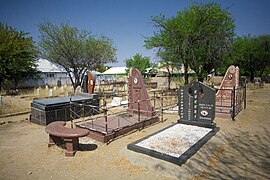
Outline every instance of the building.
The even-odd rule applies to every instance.
[[[18,88],[41,87],[46,85],[53,86],[67,84],[71,84],[71,81],[66,71],[49,62],[48,60],[44,59],[39,59],[37,62],[37,69],[41,72],[39,75],[39,77],[31,78],[24,78],[18,81]],[[14,88],[15,86],[13,82],[9,82],[9,86],[10,88]]]

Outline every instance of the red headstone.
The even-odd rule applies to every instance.
[[[154,108],[151,103],[150,100],[149,96],[147,92],[146,87],[143,81],[143,79],[141,73],[138,69],[134,69],[132,68],[129,73],[129,77],[128,88],[129,86],[128,93],[128,102],[129,102],[128,106],[128,110],[129,112],[138,113],[139,110],[140,112],[140,114],[147,116],[154,116],[155,114]],[[139,107],[138,105],[139,103]]]
[[[239,85],[239,68],[234,66],[230,66],[227,70],[227,71],[224,77],[217,93],[216,94],[216,100],[219,101],[222,99],[224,101],[231,101],[232,90],[235,85],[236,89]]]
[[[95,82],[95,78],[94,74],[90,71],[87,71],[88,81],[87,85],[88,84],[87,90],[88,88],[88,93],[93,94],[94,92]]]

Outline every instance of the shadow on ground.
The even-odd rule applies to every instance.
[[[215,178],[220,179],[270,179],[270,152],[268,147],[270,146],[270,131],[263,127],[263,131],[258,134],[254,133],[239,131],[236,135],[230,134],[223,141],[220,137],[219,140],[225,143],[223,146],[211,144],[208,146],[206,146],[204,152],[199,153],[197,158],[193,161],[197,165],[190,168],[190,171],[194,171],[198,166],[202,166],[204,169],[197,177]],[[208,154],[207,163],[205,162],[203,157],[205,153]]]
[[[263,127],[263,130],[257,133],[244,132],[239,130],[237,134],[226,134],[221,131],[215,136],[215,140],[210,141],[206,144],[192,157],[183,165],[180,167],[185,169],[187,174],[192,176],[196,179],[270,179],[270,131]],[[154,169],[168,173],[168,169],[162,163],[154,164]],[[173,175],[176,172],[169,172],[172,176],[176,175],[179,179],[183,178],[184,173],[180,173]]]

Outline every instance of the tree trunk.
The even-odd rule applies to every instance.
[[[254,81],[254,71],[250,71],[250,80],[252,84]]]
[[[189,82],[188,77],[188,65],[186,64],[184,64],[184,74],[185,84],[187,84],[189,83],[188,80]]]
[[[18,87],[18,80],[16,79],[14,79],[15,87],[16,90]]]

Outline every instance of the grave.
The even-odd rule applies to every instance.
[[[213,121],[215,117],[215,93],[216,93],[215,89],[209,87],[200,82],[194,82],[196,83],[191,83],[184,86],[184,87],[180,89],[178,98],[179,114],[180,118],[179,123],[183,123],[201,126],[212,127],[216,126],[213,122]]]
[[[216,115],[217,117],[226,118],[230,118],[234,115],[232,115],[233,108],[232,106],[236,99],[232,99],[235,98],[238,90],[239,84],[239,68],[234,66],[230,66],[227,70],[225,76],[224,76],[220,86],[216,94]]]
[[[93,94],[94,92],[95,84],[96,80],[95,76],[91,71],[87,71],[85,76],[83,80],[82,88],[84,93],[88,93]]]
[[[42,125],[47,125],[52,122],[55,121],[68,121],[72,119],[71,115],[75,118],[79,118],[80,116],[91,115],[95,114],[98,109],[99,104],[99,100],[96,95],[80,96],[81,95],[77,96],[54,98],[35,100],[31,103],[31,115],[30,122]],[[85,106],[81,107],[75,105],[78,104],[91,105],[89,106]],[[71,113],[71,112],[70,110],[74,111],[77,114]],[[96,107],[91,107],[91,106],[95,106]],[[84,108],[83,110],[81,109]]]
[[[216,101],[219,102],[221,101],[226,102],[230,102],[232,97],[232,91],[235,86],[236,89],[239,85],[239,68],[234,66],[230,66],[227,70],[225,76],[224,76],[220,86],[216,94]]]
[[[127,148],[136,152],[146,154],[150,156],[170,162],[178,165],[182,165],[184,163],[192,156],[210,139],[218,132],[219,128],[217,128],[213,122],[215,115],[215,90],[205,85],[200,82],[195,82],[186,85],[179,90],[179,103],[178,101],[179,110],[178,115],[179,113],[180,118],[177,123],[163,129],[128,145]]]
[[[137,113],[139,112],[144,115],[149,116],[154,116],[155,114],[154,108],[151,103],[150,100],[149,96],[147,92],[146,87],[143,81],[140,71],[137,69],[132,69],[130,70],[128,86],[129,87],[128,92],[128,103],[129,101],[128,107],[128,111],[133,113]]]
[[[145,87],[140,71],[136,69],[131,69],[129,74],[128,107],[127,111],[124,111],[120,113],[109,115],[106,114],[108,110],[106,107],[104,110],[104,115],[105,116],[91,119],[86,122],[85,121],[80,124],[78,122],[77,126],[81,128],[87,129],[91,132],[88,136],[96,140],[101,142],[106,143],[118,137],[136,129],[140,129],[150,125],[159,121],[158,115],[155,112],[153,107],[150,102],[150,100]],[[111,105],[122,105],[121,99],[118,97],[113,97],[116,101]]]

